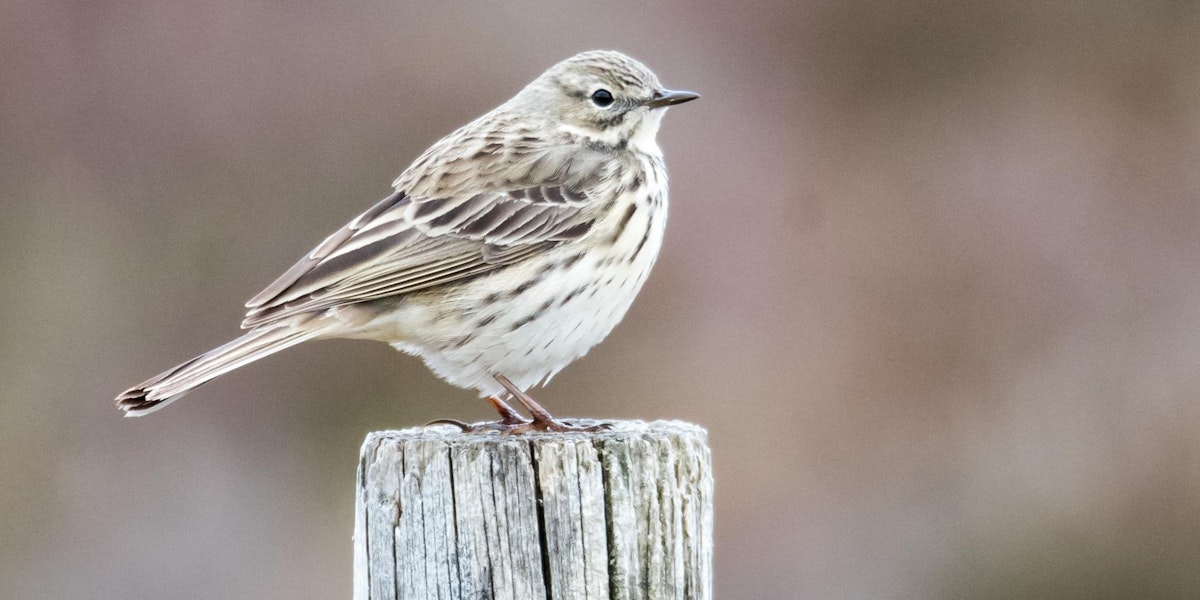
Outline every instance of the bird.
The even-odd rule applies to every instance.
[[[244,334],[121,393],[115,401],[126,416],[141,416],[159,410],[206,382],[261,358],[310,340],[340,338],[382,341],[403,352],[419,356],[435,374],[452,385],[478,392],[501,416],[496,422],[474,427],[452,419],[437,420],[470,430],[565,431],[584,427],[555,419],[528,394],[603,340],[623,318],[651,271],[662,244],[668,209],[668,177],[656,135],[667,108],[700,98],[696,92],[665,89],[646,65],[618,51],[598,50],[580,53],[550,67],[506,102],[434,143],[394,180],[391,193],[322,241],[245,305]],[[518,401],[531,416],[526,420],[505,401]]]

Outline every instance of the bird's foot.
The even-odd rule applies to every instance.
[[[503,432],[510,428],[522,426],[530,423],[507,404],[495,396],[486,398],[501,417],[498,421],[471,424],[455,419],[437,419],[429,422],[425,426],[440,425],[452,425],[458,427],[465,433],[479,433],[496,431]]]
[[[606,431],[613,429],[613,423],[601,422],[588,425],[579,424],[568,420],[557,420],[553,419],[539,420],[535,419],[531,421],[517,425],[501,430],[503,434],[514,435],[535,432],[579,432],[588,433]]]
[[[440,419],[429,422],[425,426],[440,425],[451,425],[459,428],[463,433],[470,434],[490,433],[494,432],[506,435],[518,435],[536,432],[579,432],[588,433],[606,431],[613,429],[613,423],[599,422],[585,425],[568,420],[557,420],[553,419],[528,421],[521,419],[513,420],[505,418],[497,421],[470,424],[454,419]]]
[[[566,420],[560,421],[555,419],[543,408],[503,377],[496,377],[530,413],[533,419],[527,420],[501,399],[495,396],[488,397],[487,400],[501,417],[498,421],[470,424],[454,419],[439,419],[429,422],[425,426],[440,425],[451,425],[459,428],[466,434],[496,432],[507,435],[517,435],[534,432],[596,432],[610,430],[614,426],[610,423],[602,422],[585,425]]]
[[[501,421],[475,423],[471,424],[455,419],[446,418],[444,419],[436,419],[425,424],[426,427],[438,425],[449,425],[457,427],[464,433],[469,434],[487,433],[492,432],[508,433],[510,429],[524,425],[526,423],[514,423]]]

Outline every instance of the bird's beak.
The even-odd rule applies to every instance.
[[[687,91],[676,91],[664,89],[660,89],[653,94],[652,98],[645,104],[651,109],[670,106],[690,101],[701,97],[698,93]]]

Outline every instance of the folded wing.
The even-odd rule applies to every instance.
[[[553,246],[588,235],[596,217],[595,202],[590,202],[586,192],[561,185],[547,185],[440,198],[413,197],[400,190],[384,199],[326,239],[246,305],[250,309],[241,327],[253,328],[298,314],[419,291],[489,273]]]

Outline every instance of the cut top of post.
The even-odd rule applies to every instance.
[[[637,420],[599,421],[584,419],[570,419],[571,423],[586,427],[605,423],[608,427],[594,431],[528,432],[517,435],[507,435],[496,432],[463,432],[458,427],[447,425],[413,427],[400,430],[383,430],[369,433],[364,442],[363,450],[382,440],[416,440],[488,445],[504,440],[514,440],[534,442],[548,440],[572,440],[609,441],[633,438],[658,438],[697,437],[706,443],[707,433],[702,427],[688,422],[659,420],[649,422]]]

